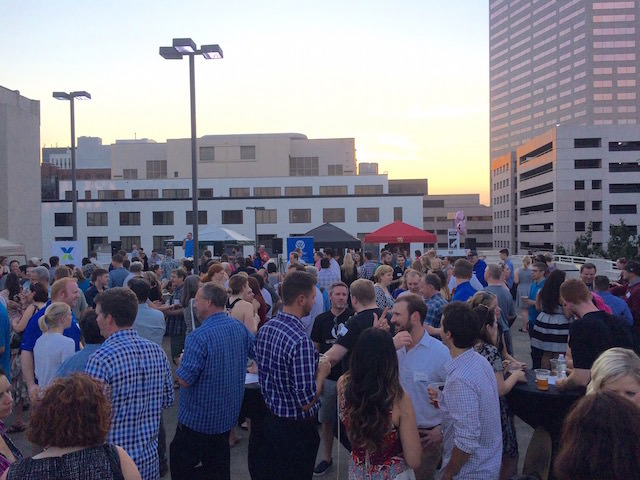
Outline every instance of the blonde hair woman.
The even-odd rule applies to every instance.
[[[357,267],[352,257],[351,253],[346,253],[344,257],[342,266],[341,267],[341,279],[348,287],[355,280],[358,278]]]
[[[381,309],[392,308],[394,302],[389,287],[393,280],[393,273],[394,271],[392,267],[388,265],[380,265],[376,270],[373,278],[375,283],[376,301],[377,306]]]
[[[57,370],[64,361],[75,353],[75,343],[73,339],[63,336],[63,331],[70,327],[72,318],[71,308],[65,303],[53,302],[46,310],[43,316],[41,316],[38,322],[43,333],[36,342],[33,350],[35,375],[40,388],[45,388],[54,380]]]
[[[530,266],[532,262],[531,257],[526,254],[522,259],[522,267],[516,269],[514,273],[514,283],[517,284],[516,305],[523,322],[520,331],[528,331],[528,306],[522,302],[522,297],[528,297],[532,281],[532,276]]]
[[[625,397],[632,401],[636,405],[640,407],[640,357],[632,350],[616,347],[605,351],[599,356],[592,366],[591,371],[591,380],[587,387],[587,394],[592,394],[599,391],[609,391]]]

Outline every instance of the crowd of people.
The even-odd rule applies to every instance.
[[[500,251],[501,262],[487,263],[473,250],[464,258],[439,258],[435,252],[381,250],[378,260],[371,252],[319,250],[307,265],[302,251],[290,252],[285,268],[280,270],[262,245],[247,259],[237,251],[214,260],[209,249],[198,259],[175,259],[171,248],[162,255],[133,246],[132,252],[115,252],[109,265],[100,265],[94,255],[78,266],[63,265],[53,256],[46,265],[34,258],[26,266],[12,260],[2,271],[0,299],[0,419],[15,415],[10,429],[0,424],[0,472],[4,478],[160,478],[170,470],[173,479],[230,478],[230,450],[238,440],[235,430],[242,423],[249,431],[247,466],[252,479],[300,479],[324,475],[336,467],[332,458],[334,435],[352,453],[347,471],[351,479],[435,479],[499,479],[517,476],[519,450],[513,416],[505,396],[525,377],[526,362],[514,357],[512,328],[519,316],[531,342],[531,367],[546,368],[561,354],[567,357],[568,377],[555,381],[559,390],[587,390],[567,418],[554,468],[557,478],[627,478],[639,468],[640,358],[635,354],[640,340],[640,262],[620,261],[621,278],[612,283],[589,262],[581,266],[579,279],[570,279],[553,265],[553,258],[524,256],[521,267],[515,269],[507,250]],[[161,412],[172,405],[178,390],[177,427],[169,443]],[[36,454],[30,457],[16,448],[9,435],[25,430]],[[610,442],[599,432],[619,426],[618,435],[635,435],[634,440]],[[188,236],[182,249],[194,248]]]

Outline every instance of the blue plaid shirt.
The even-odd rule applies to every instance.
[[[239,321],[223,312],[218,312],[207,318],[200,327],[187,336],[182,363],[175,374],[190,386],[181,388],[178,406],[178,421],[192,430],[205,434],[217,434],[229,431],[237,422],[243,399],[247,357],[253,353],[252,336],[245,326]]]
[[[140,337],[134,329],[125,329],[114,333],[107,338],[100,349],[89,358],[86,369],[88,374],[106,383],[109,387],[112,405],[112,416],[111,427],[107,437],[107,442],[117,444],[126,450],[136,464],[143,480],[157,480],[159,476],[159,464],[157,452],[159,426],[162,408],[168,408],[174,401],[173,385],[170,366],[167,357],[161,347]]]
[[[435,328],[440,327],[441,319],[444,307],[448,303],[442,296],[439,292],[436,292],[430,299],[426,300],[427,309],[427,313],[425,319],[425,323]]]
[[[316,370],[319,356],[301,321],[295,316],[281,312],[269,321],[258,331],[256,339],[256,352],[259,374],[259,381],[261,392],[268,407],[275,416],[299,419],[313,417],[319,409],[320,405],[318,401],[307,411],[303,411],[302,407],[311,403],[316,394]]]

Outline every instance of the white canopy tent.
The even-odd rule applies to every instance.
[[[0,237],[0,256],[11,257],[22,257],[26,262],[26,255],[25,248],[23,244],[19,244]]]

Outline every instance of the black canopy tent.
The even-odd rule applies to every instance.
[[[362,245],[360,240],[334,225],[329,223],[326,223],[305,233],[304,236],[313,237],[314,241],[314,248],[328,248],[337,249],[354,248],[356,249],[361,248]]]

